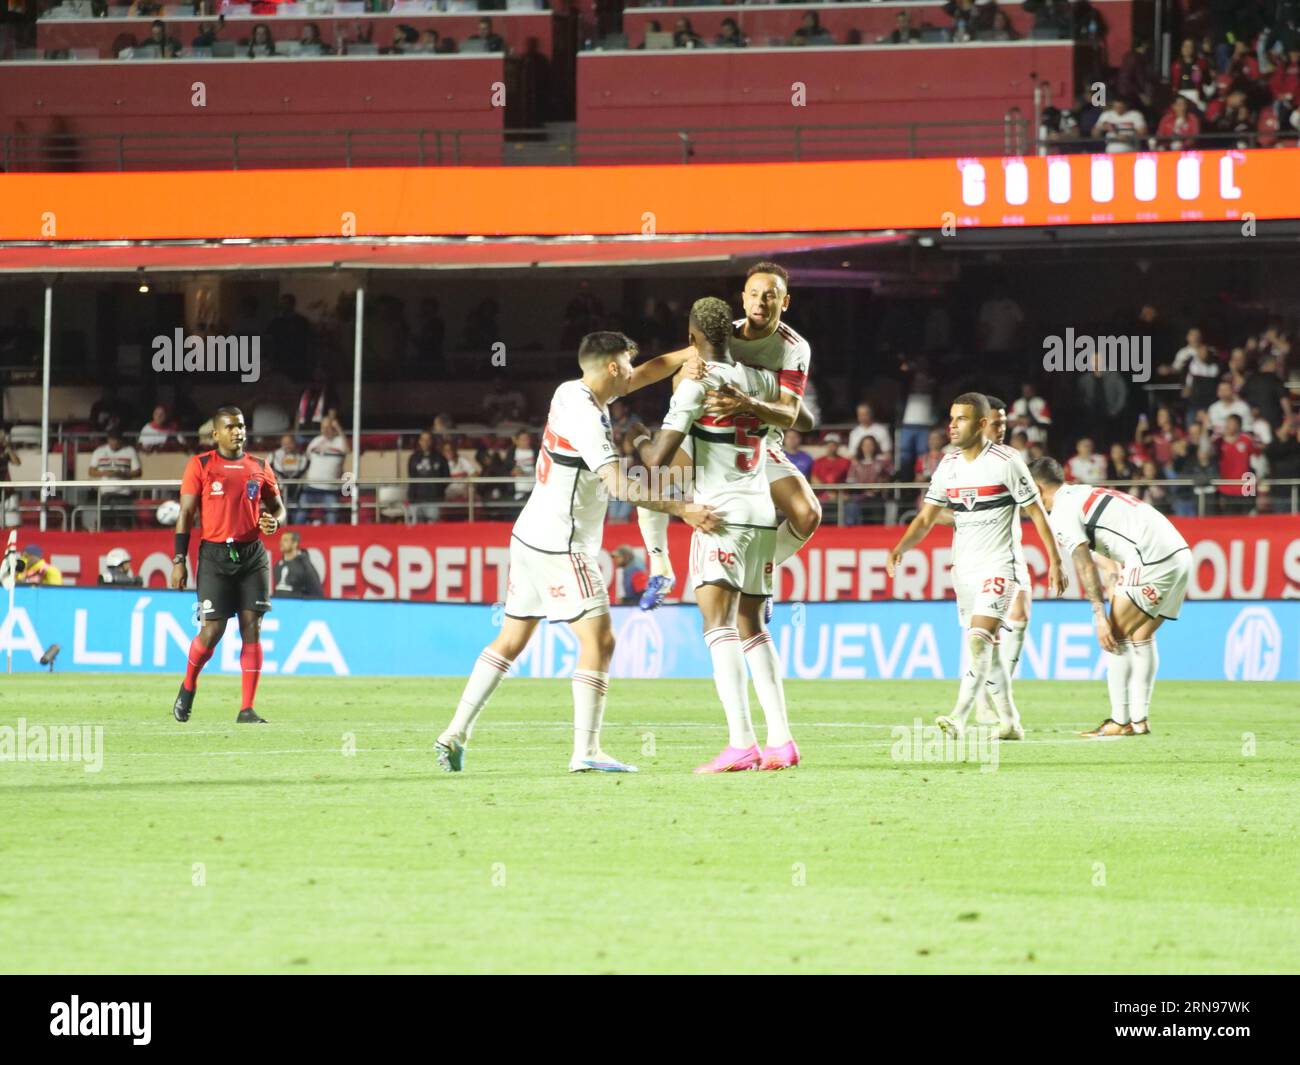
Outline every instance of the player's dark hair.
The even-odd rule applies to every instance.
[[[750,266],[746,272],[744,280],[746,284],[750,278],[756,274],[770,274],[780,278],[787,292],[789,291],[789,273],[785,268],[775,262],[767,261],[761,261]]]
[[[230,405],[226,405],[217,409],[213,417],[214,425],[217,420],[225,416],[232,417],[243,417],[243,413],[241,409],[236,406]]]
[[[726,351],[732,323],[730,307],[725,301],[717,297],[702,297],[692,305],[689,317],[692,325],[702,333],[714,351],[720,354]]]
[[[624,333],[615,331],[597,331],[584,336],[579,344],[578,357],[579,364],[585,370],[603,366],[625,351],[629,354],[629,358],[635,359],[638,351],[636,343]]]
[[[1034,480],[1039,483],[1055,487],[1063,484],[1065,479],[1064,472],[1059,462],[1049,456],[1044,456],[1029,463],[1028,468]]]
[[[976,419],[986,417],[989,413],[989,403],[987,398],[983,393],[969,392],[958,396],[952,401],[954,405],[967,405],[973,407]]]
[[[1006,403],[999,398],[986,394],[985,398],[990,411],[998,410],[1005,411],[1008,409]]]

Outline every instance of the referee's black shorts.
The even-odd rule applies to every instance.
[[[197,570],[197,591],[203,621],[228,619],[242,611],[266,612],[271,609],[271,558],[259,540],[243,544],[229,544],[203,541],[200,546]]]

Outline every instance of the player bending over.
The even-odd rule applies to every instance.
[[[1029,467],[1041,493],[1058,544],[1073,557],[1093,609],[1098,639],[1107,657],[1107,680],[1112,715],[1084,736],[1091,737],[1149,735],[1148,715],[1159,661],[1155,634],[1165,619],[1177,620],[1193,570],[1192,556],[1188,544],[1167,517],[1148,504],[1120,491],[1081,484],[1065,485],[1061,465],[1048,456],[1036,460]],[[1104,612],[1101,579],[1091,553],[1119,564],[1121,572],[1111,592],[1109,619]]]
[[[729,726],[729,743],[717,757],[694,771],[698,773],[720,773],[753,769],[778,770],[797,766],[801,755],[789,731],[779,657],[764,624],[764,606],[772,590],[776,517],[765,474],[767,428],[754,416],[717,417],[706,412],[706,392],[727,386],[768,403],[778,394],[774,374],[734,363],[727,352],[731,312],[724,301],[711,297],[698,300],[691,309],[688,329],[692,345],[706,365],[702,380],[686,379],[677,386],[663,428],[652,439],[639,424],[629,430],[642,460],[649,469],[669,463],[689,434],[694,440],[695,501],[712,506],[723,522],[720,529],[696,528],[691,544],[691,579],[703,617],[704,637],[712,657],[715,683]],[[766,747],[759,750],[749,714],[746,662],[767,721]]]
[[[1030,473],[1016,451],[987,439],[989,408],[985,395],[971,392],[956,397],[950,409],[949,438],[959,450],[944,457],[934,472],[920,512],[890,554],[886,568],[891,579],[905,552],[923,541],[944,507],[951,511],[955,528],[952,571],[960,623],[965,629],[970,665],[962,678],[954,711],[935,720],[940,729],[959,737],[964,734],[969,714],[986,686],[999,720],[999,738],[1019,741],[1024,734],[1011,693],[1006,661],[1001,654],[1000,637],[1017,585],[1013,527],[1020,507],[1031,517],[1048,554],[1050,592],[1059,597],[1067,586],[1054,540]]]
[[[821,506],[806,479],[785,455],[782,445],[784,429],[793,427],[801,411],[811,354],[809,343],[781,320],[790,303],[788,272],[778,264],[763,261],[749,268],[741,294],[745,317],[730,323],[729,351],[736,362],[773,373],[780,387],[774,397],[766,398],[746,394],[728,382],[708,391],[706,413],[715,417],[752,416],[769,428],[765,438],[765,476],[774,506],[786,516],[776,530],[774,562],[778,567],[806,544],[821,523]],[[654,609],[671,591],[675,581],[667,544],[667,515],[642,509],[638,516],[652,573],[641,603],[643,609]],[[633,387],[655,382],[688,362],[687,373],[699,380],[706,371],[691,347],[662,357],[644,368],[647,372]]]
[[[215,449],[193,456],[186,465],[181,486],[181,512],[175,528],[175,545],[170,587],[181,590],[186,584],[191,530],[197,517],[201,531],[196,580],[202,627],[189,648],[187,669],[172,710],[176,721],[185,722],[190,718],[199,674],[215,652],[231,616],[238,615],[242,647],[240,655],[242,686],[238,723],[264,723],[253,707],[263,661],[260,631],[262,616],[271,609],[271,570],[269,557],[258,534],[273,535],[287,519],[275,474],[267,462],[245,453],[246,424],[239,407],[220,407],[214,417]]]
[[[519,654],[524,650],[542,618],[570,624],[579,642],[578,665],[571,677],[574,706],[574,746],[569,771],[635,772],[635,767],[623,764],[601,751],[600,735],[614,645],[607,590],[597,563],[609,496],[674,513],[692,525],[712,530],[717,524],[710,507],[678,501],[642,500],[639,486],[627,480],[614,447],[607,404],[628,392],[636,344],[620,332],[595,332],[582,338],[577,356],[583,377],[560,384],[551,401],[531,494],[512,529],[504,620],[497,638],[480,653],[451,722],[435,743],[438,761],[443,770],[459,773],[476,719]]]
[[[1017,505],[1012,524],[1016,587],[1004,625],[1005,629],[999,641],[999,654],[1006,666],[1009,696],[1014,704],[1013,692],[1015,675],[1024,642],[1032,601],[1032,586],[1023,551],[1023,524]],[[1005,402],[993,396],[985,395],[989,408],[989,420],[985,430],[985,437],[995,444],[1004,445],[1007,427],[1007,412]],[[983,725],[996,725],[999,719],[986,686],[976,703],[976,723]],[[951,511],[946,508],[940,511],[937,524],[953,525]]]

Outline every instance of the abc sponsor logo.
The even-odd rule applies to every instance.
[[[736,563],[736,552],[732,551],[726,551],[715,548],[709,551],[707,558],[708,562],[715,562],[723,566],[734,566]]]
[[[1280,672],[1282,644],[1281,630],[1270,608],[1263,606],[1249,606],[1240,611],[1230,628],[1225,641],[1224,660],[1224,675],[1229,680],[1268,681],[1275,680]]]

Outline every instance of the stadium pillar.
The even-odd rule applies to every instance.
[[[53,290],[52,281],[47,281],[45,288],[44,315],[43,350],[42,418],[41,427],[41,478],[42,482],[39,518],[39,527],[43,533],[47,528],[47,491],[45,483],[48,479],[49,463],[49,434],[52,320],[52,298]]]
[[[362,356],[365,291],[364,281],[358,285],[356,293],[355,313],[353,404],[353,477],[351,487],[351,523],[356,526],[359,521],[359,508],[361,451],[360,440],[362,380]]]

